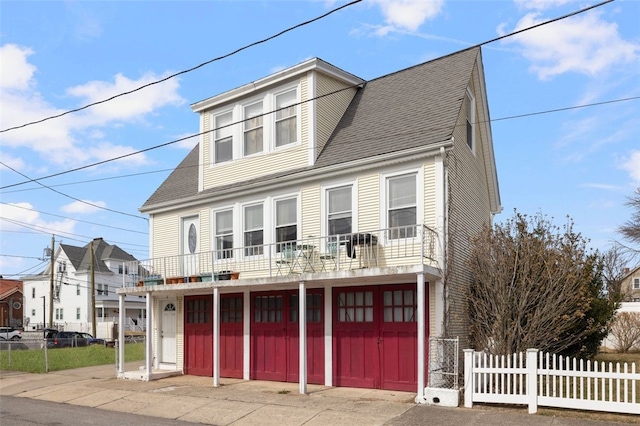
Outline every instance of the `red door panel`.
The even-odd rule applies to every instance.
[[[220,296],[220,377],[239,378],[243,378],[243,298],[242,294],[226,294]]]
[[[251,350],[251,378],[256,379],[295,382],[299,381],[299,321],[298,314],[299,306],[297,291],[276,291],[272,292],[257,292],[251,294],[251,337],[252,341]],[[307,290],[307,382],[320,384],[324,383],[324,339],[322,290]]]
[[[185,374],[191,375],[208,376],[213,376],[213,339],[212,316],[212,296],[185,296],[185,321],[184,364]]]
[[[334,362],[334,382],[336,386],[345,386],[414,391],[417,386],[417,334],[415,284],[382,286],[339,288],[333,289],[334,310],[333,356]]]
[[[184,362],[185,374],[213,377],[213,299],[211,295],[202,296],[185,296],[185,321]],[[220,295],[220,377],[242,378],[243,341],[242,324],[242,294]]]

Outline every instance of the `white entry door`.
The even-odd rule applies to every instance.
[[[174,301],[162,301],[161,306],[162,317],[161,324],[161,362],[166,363],[176,363],[176,305]]]
[[[198,257],[199,249],[199,219],[197,215],[192,217],[183,218],[182,231],[182,253],[183,257],[182,266],[182,273],[184,277],[195,275],[199,273],[199,261]]]

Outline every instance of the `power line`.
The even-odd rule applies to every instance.
[[[478,124],[482,123],[491,122],[503,121],[528,117],[591,107],[636,100],[640,99],[640,96],[636,96],[578,105],[537,111],[487,120],[477,121]],[[155,171],[122,175],[98,179],[102,181],[107,180],[119,179],[125,177],[131,177],[153,173],[171,171],[182,169],[199,167],[206,163],[201,163],[191,166],[180,166],[170,169],[163,169]],[[420,134],[427,131],[439,130],[450,126],[442,127],[426,127],[408,132],[403,132],[385,135],[385,137],[393,137],[403,135]],[[223,126],[188,136],[186,138],[190,138],[210,133],[223,128],[241,123],[247,120],[243,120]],[[185,138],[174,140],[146,149],[149,150],[154,149],[171,144],[179,142],[185,139]],[[79,169],[73,169],[53,175],[45,176],[37,179],[47,179],[62,174],[71,173]],[[63,185],[73,185],[85,183],[91,183],[97,180],[87,180],[68,183]],[[25,190],[3,191],[4,194],[9,193],[25,191],[29,191],[42,188],[30,188]],[[21,185],[30,182],[23,182],[1,187],[0,190],[10,187]],[[358,142],[370,139],[376,139],[381,137],[377,135],[374,137],[369,137],[357,139]],[[100,163],[96,163],[89,165],[83,167],[85,168],[92,167]],[[336,93],[335,91],[322,96],[328,96]],[[320,98],[320,96],[303,102],[306,102]],[[340,91],[355,87],[351,86],[345,89],[340,89]],[[461,124],[454,127],[465,126],[467,124]],[[273,111],[262,114],[270,114],[277,111]],[[309,150],[314,148],[303,148],[302,149]]]
[[[362,1],[363,0],[353,0],[351,2],[333,9],[326,13],[317,17],[295,25],[266,38],[257,41],[244,46],[224,55],[211,59],[193,67],[170,75],[161,79],[144,85],[132,90],[121,93],[100,101],[94,102],[79,108],[70,110],[62,113],[20,125],[1,130],[0,133],[18,129],[40,123],[89,108],[138,91],[150,86],[158,84],[183,74],[191,72],[212,63],[231,56],[257,45],[267,42],[295,29],[302,27],[314,22],[322,19],[332,14],[345,8],[349,7]]]
[[[9,257],[18,258],[31,259],[42,260],[41,258],[30,256],[11,255],[5,254],[0,254],[0,257]]]
[[[62,192],[52,188],[42,183],[37,180],[33,180],[24,174],[15,169],[1,161],[0,160],[0,164],[1,164],[18,174],[41,186],[50,190],[58,194],[68,198],[96,208],[136,218],[144,220],[149,220],[145,217],[124,212],[97,205],[71,196]]]
[[[142,234],[144,235],[148,235],[148,233],[143,231],[134,230],[118,227],[102,224],[64,216],[46,212],[43,212],[38,210],[25,207],[0,201],[0,204],[9,205],[18,208],[39,213],[65,219],[70,219],[79,222],[99,226],[110,228],[123,231]]]
[[[130,153],[64,171],[34,179],[0,187],[0,190],[22,185],[31,182],[35,182],[97,166],[128,157],[160,148],[196,137],[204,135],[218,130],[245,122],[250,119],[243,119],[217,128],[193,134],[167,142]],[[477,44],[472,47],[478,47],[509,37],[555,22],[577,15],[609,3],[614,0],[606,0],[604,2],[575,11],[557,18],[542,22],[526,28],[518,30],[508,34]],[[288,106],[264,113],[258,116],[264,116],[275,113],[295,105],[295,106],[312,101],[361,86],[361,84],[356,84],[350,86],[293,104]],[[349,6],[355,2],[344,5],[343,7]],[[335,9],[329,13],[335,12],[340,9]],[[624,100],[637,99],[635,98],[628,98]],[[315,19],[323,18],[327,14]],[[612,103],[617,101],[608,101]],[[514,118],[519,118],[515,115]]]
[[[30,224],[12,219],[0,216],[0,220],[6,221],[12,224],[34,230],[44,234],[52,234],[64,237],[74,241],[77,241],[86,244],[86,240],[93,240],[93,237],[56,230],[37,225]],[[124,246],[126,245],[131,246],[142,247],[144,248],[148,246],[144,245],[130,243],[112,241],[112,243]],[[71,236],[81,237],[83,240],[78,239]]]

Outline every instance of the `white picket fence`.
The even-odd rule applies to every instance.
[[[540,352],[536,349],[528,349],[526,353],[513,354],[512,356],[496,356],[466,348],[464,352],[465,366],[465,407],[472,407],[474,402],[517,404],[528,404],[529,413],[537,413],[537,406],[543,406],[633,414],[640,414],[640,372],[636,372],[636,363],[628,364],[598,363]]]

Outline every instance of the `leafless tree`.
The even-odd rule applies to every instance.
[[[640,345],[640,313],[636,312],[622,312],[616,314],[611,326],[611,335],[615,338],[614,347],[618,352],[626,353],[631,349]]]
[[[608,296],[617,301],[624,301],[628,295],[628,290],[623,289],[621,285],[622,281],[626,274],[628,266],[634,257],[632,253],[623,246],[619,244],[615,243],[607,250],[602,253],[603,267],[603,276],[605,283]]]
[[[602,287],[600,258],[587,250],[587,242],[580,234],[573,232],[573,224],[571,220],[561,229],[554,225],[542,214],[531,216],[516,213],[513,218],[485,230],[474,239],[470,266],[474,277],[474,282],[470,288],[468,295],[471,340],[476,350],[487,350],[495,354],[509,354],[532,348],[558,353],[571,348],[579,347],[595,333],[606,333],[615,308],[611,307],[608,319],[604,322],[589,317],[594,295],[599,293],[598,286]]]
[[[637,187],[633,195],[628,198],[626,205],[632,209],[632,213],[631,218],[623,225],[619,228],[619,232],[623,235],[624,238],[633,243],[640,245],[640,187]]]

